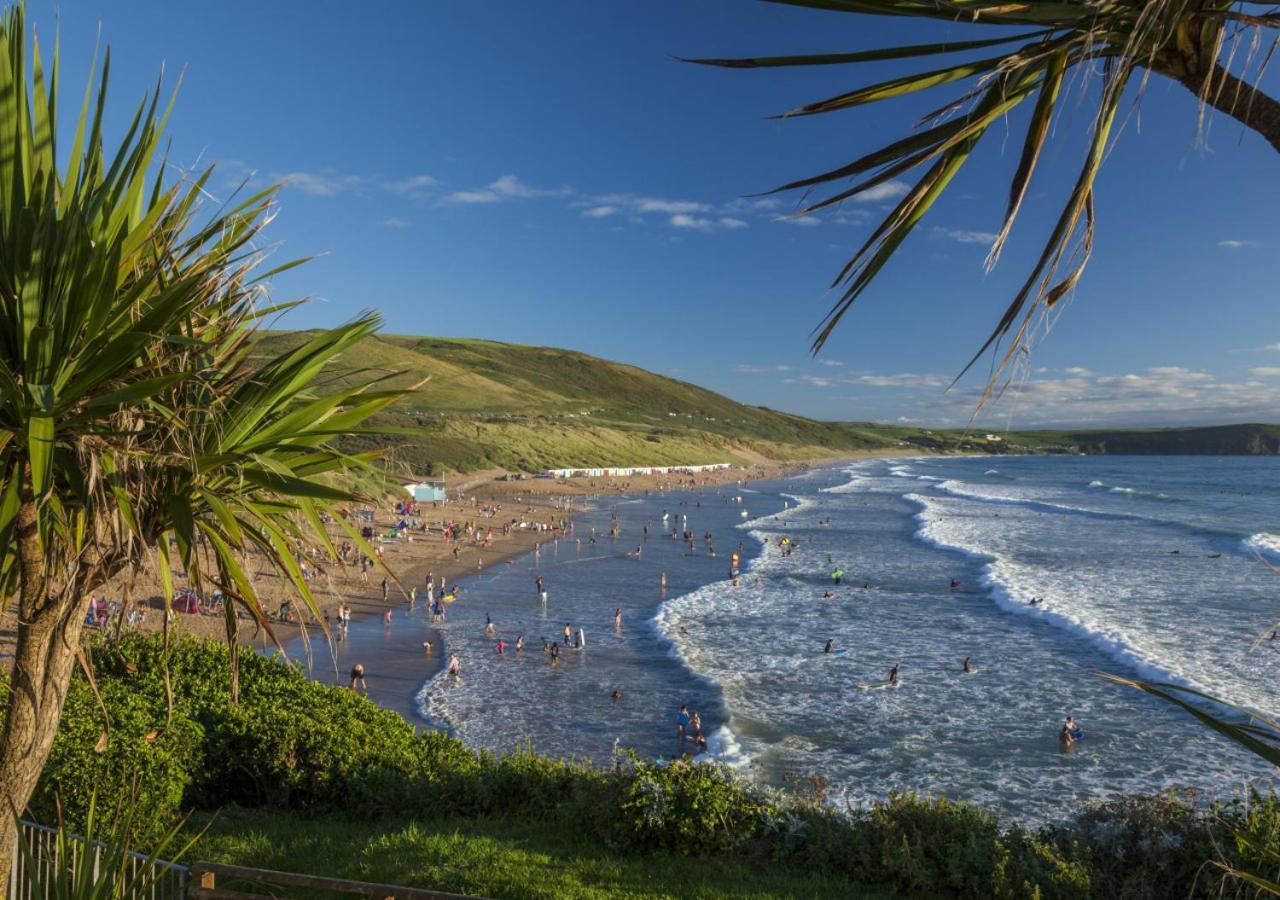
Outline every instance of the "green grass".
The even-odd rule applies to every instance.
[[[841,426],[743,404],[697,386],[630,366],[567,350],[497,342],[386,335],[366,339],[331,366],[325,377],[341,385],[352,384],[363,371],[396,373],[388,384],[415,389],[374,421],[403,431],[392,440],[394,457],[420,474],[496,468],[530,471],[563,466],[658,465],[833,457],[870,446],[883,446],[882,440],[852,434]],[[264,337],[264,351],[281,352],[301,343],[305,333],[277,332]],[[386,445],[386,437],[347,439],[353,450]]]
[[[634,367],[569,350],[489,341],[377,334],[340,357],[324,377],[341,385],[353,384],[363,372],[395,373],[388,384],[414,390],[374,419],[374,424],[400,430],[394,437],[355,436],[344,440],[349,449],[382,449],[390,443],[393,460],[420,475],[494,468],[531,472],[557,467],[692,464],[848,457],[862,451],[1033,453],[1156,453],[1248,454],[1280,452],[1280,426],[1238,425],[1203,428],[1000,432],[1001,442],[986,441],[984,430],[931,429],[862,422],[829,423],[739,403],[701,387]],[[302,344],[304,332],[275,332],[264,336],[264,350],[279,352]]]
[[[577,836],[564,836],[551,827],[499,818],[370,819],[335,816],[316,817],[271,811],[233,809],[218,815],[186,861],[203,860],[497,898],[578,898],[594,900],[621,898],[775,898],[881,897],[841,878],[795,873],[764,860],[759,865],[721,858],[704,859],[656,854],[614,854]],[[314,891],[272,890],[277,897],[317,897]],[[245,887],[220,880],[219,887]],[[191,827],[199,828],[208,820],[192,821]]]

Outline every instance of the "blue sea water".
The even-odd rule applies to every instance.
[[[775,784],[789,771],[822,774],[842,799],[858,804],[904,788],[979,801],[1013,819],[1030,822],[1060,818],[1089,800],[1187,785],[1227,794],[1247,779],[1269,779],[1268,770],[1165,703],[1102,679],[1101,672],[1178,682],[1268,713],[1280,712],[1280,642],[1257,641],[1280,616],[1280,578],[1257,558],[1280,560],[1280,460],[1266,458],[932,457],[864,460],[778,482],[686,494],[603,500],[576,520],[576,534],[469,584],[443,626],[447,651],[460,654],[463,677],[434,676],[415,690],[413,712],[476,746],[503,750],[528,740],[543,752],[606,759],[616,744],[650,756],[675,752],[674,715],[681,702],[703,712],[714,756]],[[553,667],[540,639],[557,639],[566,623],[586,630],[586,650],[565,652]],[[1086,738],[1069,754],[1060,749],[1056,733],[1066,714],[1078,718]],[[525,635],[526,652],[498,655],[483,628],[488,615],[506,641]],[[728,579],[729,554],[740,547],[745,567],[738,586]],[[534,578],[543,575],[551,599],[545,612],[535,601]],[[879,689],[894,664],[901,664],[901,686]],[[693,546],[667,536],[672,528],[694,532]],[[396,632],[422,627],[418,610]],[[847,574],[833,587],[828,573],[837,565]],[[784,535],[795,543],[788,557],[778,545]],[[828,639],[847,653],[822,654]],[[606,537],[615,516],[622,535]],[[962,673],[965,656],[977,671]]]

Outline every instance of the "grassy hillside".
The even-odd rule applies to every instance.
[[[381,335],[364,341],[337,361],[328,376],[339,384],[347,383],[363,372],[397,372],[391,383],[402,387],[423,382],[411,395],[380,416],[376,423],[412,431],[394,439],[394,455],[416,472],[429,474],[497,467],[530,472],[556,466],[689,464],[811,458],[891,445],[887,439],[735,401],[691,384],[573,351],[486,341]],[[275,353],[299,344],[304,332],[278,332],[266,336],[264,350]],[[374,439],[351,438],[352,446],[373,445]]]
[[[887,447],[895,444],[926,452],[968,452],[1032,454],[1052,453],[1130,455],[1259,455],[1280,453],[1280,425],[1248,424],[1181,428],[1015,431],[995,432],[999,440],[987,440],[985,432],[944,429],[903,428],[867,423],[842,423],[851,434],[869,440],[881,440]]]
[[[905,452],[1192,454],[1235,455],[1280,452],[1280,425],[1236,425],[1200,428],[999,432],[1000,441],[987,441],[982,431],[892,426],[865,422],[824,423],[765,408],[744,405],[696,385],[574,351],[489,341],[382,335],[367,339],[338,360],[326,377],[341,385],[367,373],[397,372],[391,383],[401,387],[422,383],[413,393],[378,417],[374,423],[408,431],[392,439],[394,458],[420,475],[494,468],[537,472],[548,467],[693,464],[834,457],[866,450],[901,449]],[[264,352],[278,352],[300,344],[306,332],[275,332],[264,337]],[[386,438],[349,438],[353,448],[385,446]]]

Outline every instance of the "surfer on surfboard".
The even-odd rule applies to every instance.
[[[893,685],[899,684],[899,672],[901,663],[897,663],[890,671],[888,677],[888,684]]]

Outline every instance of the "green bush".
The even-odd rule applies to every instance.
[[[1202,881],[1202,888],[1212,888],[1220,879],[1199,877],[1206,861],[1214,855],[1215,825],[1212,810],[1171,793],[1152,796],[1129,796],[1094,804],[1067,825],[1044,829],[1045,836],[1060,847],[1074,846],[1086,851],[1095,895],[1140,900],[1190,894],[1192,886]]]
[[[1280,882],[1280,801],[1272,789],[1263,795],[1255,789],[1249,791],[1243,798],[1218,808],[1220,822],[1229,833],[1218,842],[1218,858],[1230,866],[1259,875],[1273,882]],[[1242,884],[1231,884],[1240,889],[1240,893],[1246,893]]]
[[[732,850],[763,833],[766,819],[776,811],[730,770],[722,766],[679,760],[663,765],[638,761],[622,795],[614,832],[615,842],[629,849],[662,850],[691,855]]]
[[[136,782],[142,842],[154,840],[187,808],[215,809],[231,804],[349,815],[439,815],[504,818],[546,825],[621,855],[656,852],[770,859],[793,870],[835,875],[897,895],[1021,898],[1144,898],[1217,895],[1237,889],[1205,861],[1218,858],[1259,870],[1280,844],[1280,800],[1257,794],[1217,809],[1174,796],[1125,798],[1091,807],[1071,822],[1033,831],[1001,828],[993,815],[970,804],[897,793],[866,809],[839,810],[827,801],[823,779],[795,777],[813,788],[787,794],[763,791],[723,767],[680,761],[661,766],[630,756],[606,772],[587,763],[539,757],[530,746],[505,755],[474,752],[443,732],[416,733],[408,722],[351,691],[311,682],[300,668],[252,653],[241,654],[240,702],[231,703],[227,647],[192,639],[176,640],[167,652],[159,638],[134,635],[92,647],[93,668],[111,719],[106,751],[95,752],[104,722],[101,709],[81,675],[73,681],[54,748],[33,804],[39,817],[53,822],[53,798],[60,793],[71,825],[82,817],[96,785],[102,808],[130,797]],[[173,703],[170,717],[165,681],[167,668]]]
[[[109,680],[101,685],[102,698],[110,717],[107,744],[100,753],[97,747],[105,726],[102,710],[86,682],[77,678],[67,694],[62,722],[31,805],[33,815],[45,822],[56,822],[59,801],[66,823],[73,829],[83,826],[95,788],[100,809],[113,809],[122,802],[134,809],[133,831],[139,841],[147,843],[160,839],[179,817],[194,773],[201,769],[204,734],[199,724],[176,710],[166,725],[166,705]]]

